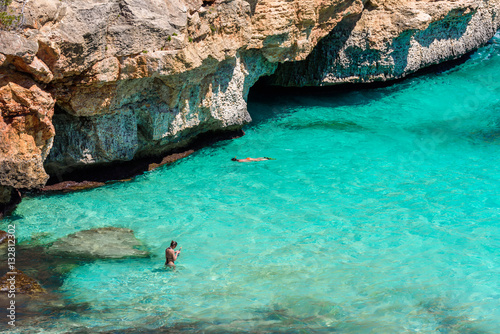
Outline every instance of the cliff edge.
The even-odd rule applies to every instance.
[[[246,108],[246,100],[249,90],[261,76],[270,75],[272,84],[287,86],[311,86],[353,82],[372,82],[399,78],[435,63],[457,58],[487,42],[499,27],[498,13],[500,0],[413,1],[405,0],[167,0],[33,0],[28,2],[15,0],[5,10],[19,18],[12,23],[4,22],[0,35],[0,191],[4,202],[11,190],[41,188],[48,180],[47,172],[60,175],[76,169],[162,154],[187,145],[198,135],[212,131],[232,131],[240,129],[251,120]]]

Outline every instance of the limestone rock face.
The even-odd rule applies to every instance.
[[[135,237],[132,230],[124,228],[107,227],[81,231],[67,236],[57,240],[48,248],[48,253],[52,255],[62,256],[74,258],[89,259],[119,258],[142,257],[146,257],[150,254],[144,249],[144,245]]]
[[[343,82],[367,82],[397,78],[434,63],[458,57],[488,41],[499,25],[500,0],[419,1],[415,0],[152,0],[32,0],[26,3],[23,30],[0,31],[0,100],[2,111],[0,152],[1,156],[0,185],[21,188],[40,188],[46,181],[44,168],[52,174],[65,173],[77,168],[162,154],[188,144],[197,135],[211,131],[238,130],[252,119],[246,110],[246,99],[250,88],[261,76],[273,74],[281,63],[273,79],[274,84],[291,86],[322,85]],[[20,88],[32,92],[31,99],[17,98]],[[14,0],[11,8],[20,12],[24,1]],[[52,111],[56,135],[52,143]],[[29,76],[32,84],[23,86]]]
[[[43,162],[47,156],[51,147],[55,133],[54,127],[51,121],[54,109],[54,101],[51,95],[40,88],[38,84],[27,76],[18,73],[4,72],[0,77],[0,185],[18,188],[35,188],[43,186],[48,178],[43,166]]]
[[[430,65],[457,58],[481,46],[497,31],[499,23],[497,15],[499,3],[495,1],[476,1],[472,0],[458,1],[370,0],[365,3],[365,9],[358,17],[348,18],[340,23],[320,42],[315,50],[303,61],[292,63],[281,64],[271,79],[272,84],[284,86],[311,86],[330,85],[348,82],[353,83],[383,81],[400,78]]]

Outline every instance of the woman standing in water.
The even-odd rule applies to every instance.
[[[177,245],[177,242],[172,240],[171,243],[170,247],[168,247],[165,251],[165,259],[166,257],[165,265],[170,266],[175,266],[174,262],[176,261],[181,251],[182,247],[177,251],[174,251]]]

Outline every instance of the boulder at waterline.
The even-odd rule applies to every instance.
[[[15,237],[8,233],[2,230],[0,230],[0,261],[2,261],[2,263],[0,263],[0,273],[2,273],[3,267],[8,265],[7,264],[7,253],[9,245],[9,240],[9,239],[15,241]],[[12,246],[12,242],[11,240],[10,245],[11,246]]]
[[[54,192],[58,191],[65,192],[71,192],[85,190],[100,187],[106,184],[102,182],[90,181],[74,182],[76,181],[66,181],[58,183],[52,185],[46,186],[41,189],[41,191],[48,192]]]
[[[7,273],[0,278],[0,291],[2,292],[11,293],[12,289],[17,293],[30,294],[41,293],[45,293],[45,291],[39,283],[34,279],[28,276],[15,267],[12,271]]]
[[[8,233],[6,231],[0,230],[0,245],[7,245],[8,243],[8,239],[10,238],[15,240],[15,238],[13,237]]]

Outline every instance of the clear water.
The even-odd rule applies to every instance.
[[[242,332],[437,333],[500,333],[500,80],[500,36],[465,63],[447,72],[416,77],[386,88],[324,94],[252,98],[248,106],[254,120],[242,138],[203,149],[173,165],[144,174],[127,183],[115,183],[99,189],[70,194],[28,198],[21,203],[14,216],[1,222],[1,228],[14,221],[20,241],[31,242],[42,235],[45,243],[80,230],[106,226],[131,227],[153,254],[152,259],[100,260],[72,269],[57,293],[67,304],[87,305],[83,310],[40,315],[18,319],[23,331],[39,328],[54,332],[86,328],[92,332],[111,330],[151,331],[159,328],[195,332]],[[173,238],[184,248],[175,271],[163,270],[164,250]],[[236,163],[229,160],[233,157],[271,156],[277,160],[252,163]]]

